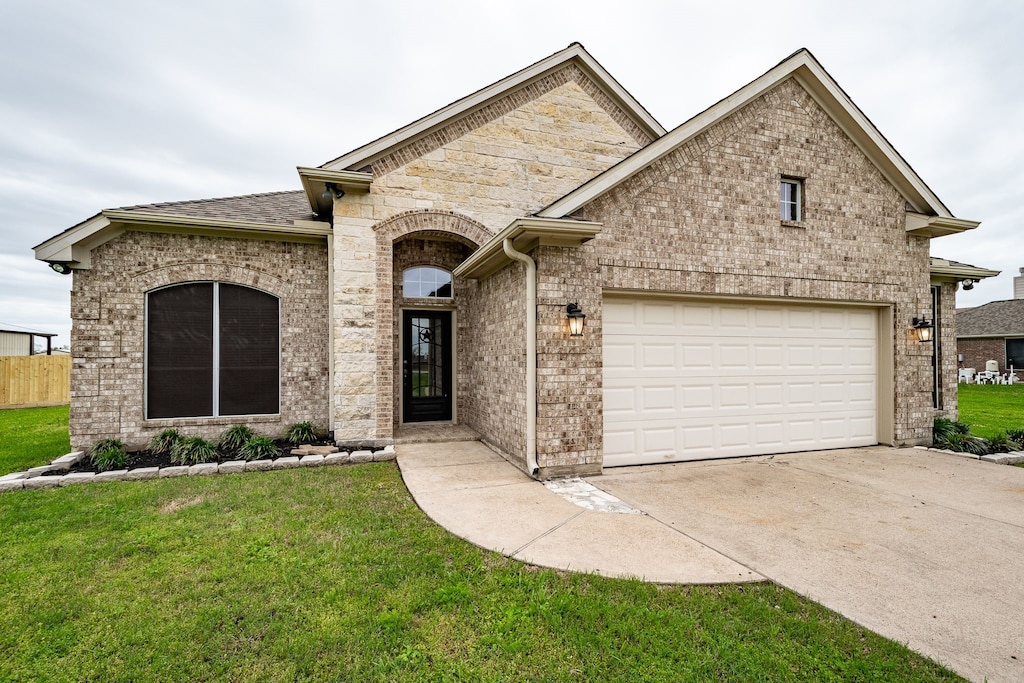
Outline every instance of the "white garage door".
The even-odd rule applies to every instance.
[[[874,309],[774,304],[739,304],[608,297],[604,302],[603,346],[604,370],[604,467],[872,445],[876,443],[877,321]]]

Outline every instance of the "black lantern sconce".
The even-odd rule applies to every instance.
[[[918,318],[914,317],[912,320],[912,327],[918,343],[925,343],[933,341],[934,324],[925,317]]]
[[[582,337],[585,324],[586,315],[582,311],[577,303],[573,302],[569,302],[566,307],[566,314],[568,319],[570,332],[570,337]]]

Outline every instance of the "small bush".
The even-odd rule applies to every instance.
[[[989,441],[981,437],[974,436],[957,432],[949,435],[945,440],[935,442],[936,446],[957,452],[964,452],[979,456],[983,455],[987,455],[990,451],[991,446]]]
[[[251,428],[245,425],[234,425],[223,432],[219,439],[219,446],[224,452],[229,453],[236,454],[248,440],[256,435]]]
[[[281,451],[270,437],[263,436],[253,436],[243,444],[238,453],[240,457],[248,461],[256,460],[271,459],[280,455]]]
[[[97,471],[101,472],[123,468],[126,463],[126,447],[119,439],[104,439],[97,442],[91,449],[89,454],[90,460]]]
[[[1018,444],[1024,444],[1024,429],[1010,429],[1005,432],[1008,440],[1012,441]]]
[[[216,459],[217,454],[215,445],[201,437],[183,437],[175,446],[171,453],[171,461],[180,465],[193,465],[212,461]]]
[[[296,445],[313,443],[319,440],[321,436],[317,429],[312,422],[308,421],[294,423],[288,428],[287,435],[288,441]]]
[[[1009,437],[1007,433],[1001,432],[990,440],[990,453],[1005,453],[1018,451],[1022,450],[1022,444],[1018,441]]]
[[[151,441],[150,446],[152,451],[157,454],[167,454],[172,453],[174,448],[183,437],[176,429],[166,429],[157,434]]]
[[[969,425],[961,422],[939,417],[934,419],[933,426],[933,440],[939,442],[947,440],[950,435],[957,434],[965,435],[969,433]]]

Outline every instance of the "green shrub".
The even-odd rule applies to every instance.
[[[308,421],[294,423],[288,428],[287,435],[288,441],[296,445],[312,443],[318,441],[321,435],[312,422]]]
[[[934,419],[933,426],[933,441],[940,442],[947,440],[950,435],[955,434],[960,434],[964,435],[969,434],[969,425],[961,422],[939,417]]]
[[[227,453],[237,454],[244,444],[255,435],[252,429],[245,425],[234,425],[223,432],[219,439],[219,445],[222,450]]]
[[[1022,450],[1022,446],[1021,442],[1012,438],[1006,433],[1000,432],[994,437],[990,439],[990,453],[1004,453],[1018,451]]]
[[[986,455],[990,452],[991,446],[990,442],[984,438],[956,432],[951,434],[945,440],[935,442],[936,446],[957,452],[964,452],[979,456]]]
[[[172,453],[174,448],[183,437],[176,429],[167,429],[162,431],[151,440],[150,447],[154,454],[167,454]]]
[[[243,444],[238,453],[240,457],[248,461],[256,460],[271,459],[280,455],[281,451],[270,437],[263,436],[253,436]]]
[[[215,445],[200,436],[182,438],[175,446],[171,453],[171,461],[180,465],[191,465],[208,462],[215,460],[217,455]]]
[[[1018,444],[1024,444],[1024,429],[1010,429],[1005,432],[1008,440],[1012,441]]]
[[[126,447],[119,439],[104,439],[99,441],[90,450],[89,455],[91,463],[100,472],[124,468],[126,462]]]

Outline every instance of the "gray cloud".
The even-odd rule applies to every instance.
[[[1010,279],[1024,263],[1019,236],[1024,138],[1016,129],[1024,117],[1024,48],[1018,38],[1024,11],[1006,3],[970,1],[916,2],[804,3],[798,12],[782,12],[772,3],[634,1],[623,14],[621,3],[523,0],[516,2],[363,3],[310,0],[288,2],[42,2],[8,0],[0,13],[0,320],[67,334],[67,279],[31,260],[31,246],[110,206],[298,188],[295,165],[317,165],[388,132],[578,40],[667,127],[674,127],[770,68],[800,47],[808,47],[956,215],[985,221],[974,233],[934,240],[933,253],[1008,272],[959,296],[963,306],[1011,296]]]

